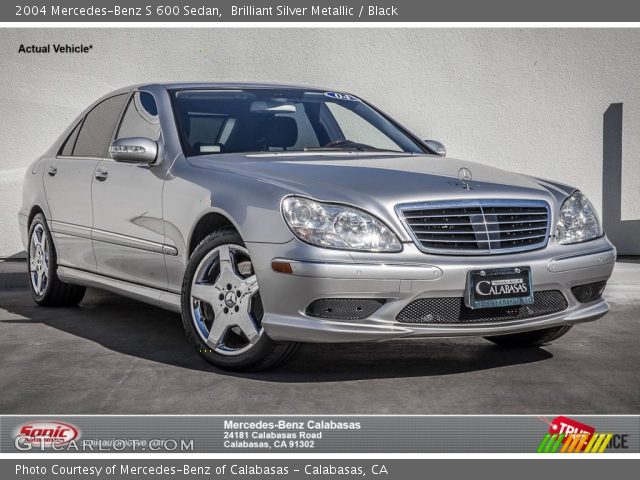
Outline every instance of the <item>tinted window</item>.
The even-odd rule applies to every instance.
[[[81,120],[64,142],[64,144],[59,153],[60,155],[65,156],[71,156],[73,151],[80,128],[82,124]]]
[[[136,92],[132,97],[125,113],[116,138],[137,137],[143,137],[158,141],[160,134],[160,128],[155,101],[152,95],[146,92]]]
[[[87,115],[79,133],[73,153],[74,156],[108,157],[108,149],[115,126],[127,98],[127,94],[121,94],[105,100],[92,109]]]
[[[362,101],[350,95],[333,92],[309,91],[295,89],[239,89],[235,90],[181,90],[172,92],[174,109],[184,151],[187,156],[217,153],[272,152],[286,151],[291,152],[328,150],[333,151],[383,151],[421,153],[426,151],[399,127]]]

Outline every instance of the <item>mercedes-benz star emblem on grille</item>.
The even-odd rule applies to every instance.
[[[461,183],[463,188],[467,190],[471,190],[470,183],[473,177],[471,172],[469,169],[465,168],[460,168],[458,171],[458,177]]]

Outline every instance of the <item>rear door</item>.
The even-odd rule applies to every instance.
[[[92,235],[98,270],[101,274],[161,289],[167,289],[167,278],[164,254],[164,229],[162,213],[162,191],[166,170],[160,165],[153,165],[119,162],[110,158],[100,161],[93,179],[92,194],[94,221]],[[114,138],[142,137],[161,142],[161,132],[156,104],[152,94],[145,92],[137,92],[128,99],[128,103]]]
[[[44,187],[51,216],[50,225],[57,252],[57,260],[60,265],[96,272],[96,263],[91,240],[91,230],[93,223],[93,216],[91,198],[91,187],[95,169],[101,160],[107,155],[109,143],[127,98],[126,94],[108,98],[95,106],[76,126],[66,140],[56,157],[46,160],[44,175]]]

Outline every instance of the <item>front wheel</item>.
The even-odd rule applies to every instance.
[[[288,360],[297,350],[297,344],[275,342],[266,335],[262,326],[262,319],[264,314],[257,281],[249,254],[239,234],[232,228],[223,228],[209,235],[199,244],[189,261],[183,282],[181,303],[183,323],[187,336],[201,356],[214,365],[229,370],[262,370],[274,367]]]
[[[502,346],[515,347],[527,347],[538,346],[549,343],[566,334],[572,327],[571,325],[564,325],[562,326],[513,334],[484,337],[488,340]]]

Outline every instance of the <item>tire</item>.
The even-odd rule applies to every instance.
[[[540,346],[544,344],[547,344],[565,335],[572,327],[571,325],[564,325],[562,326],[549,328],[545,329],[513,334],[485,337],[488,340],[502,346],[513,347],[525,347]]]
[[[193,253],[187,265],[181,291],[181,304],[183,325],[188,339],[203,358],[215,366],[226,370],[239,371],[257,371],[273,368],[289,360],[297,352],[298,344],[287,342],[276,342],[268,337],[261,325],[263,313],[257,282],[248,252],[239,234],[232,228],[226,227],[217,230],[202,240]]]
[[[75,306],[83,299],[85,292],[85,287],[70,284],[61,282],[57,275],[57,256],[52,237],[43,214],[37,214],[30,223],[27,254],[27,267],[30,290],[33,299],[38,305],[52,307]]]

